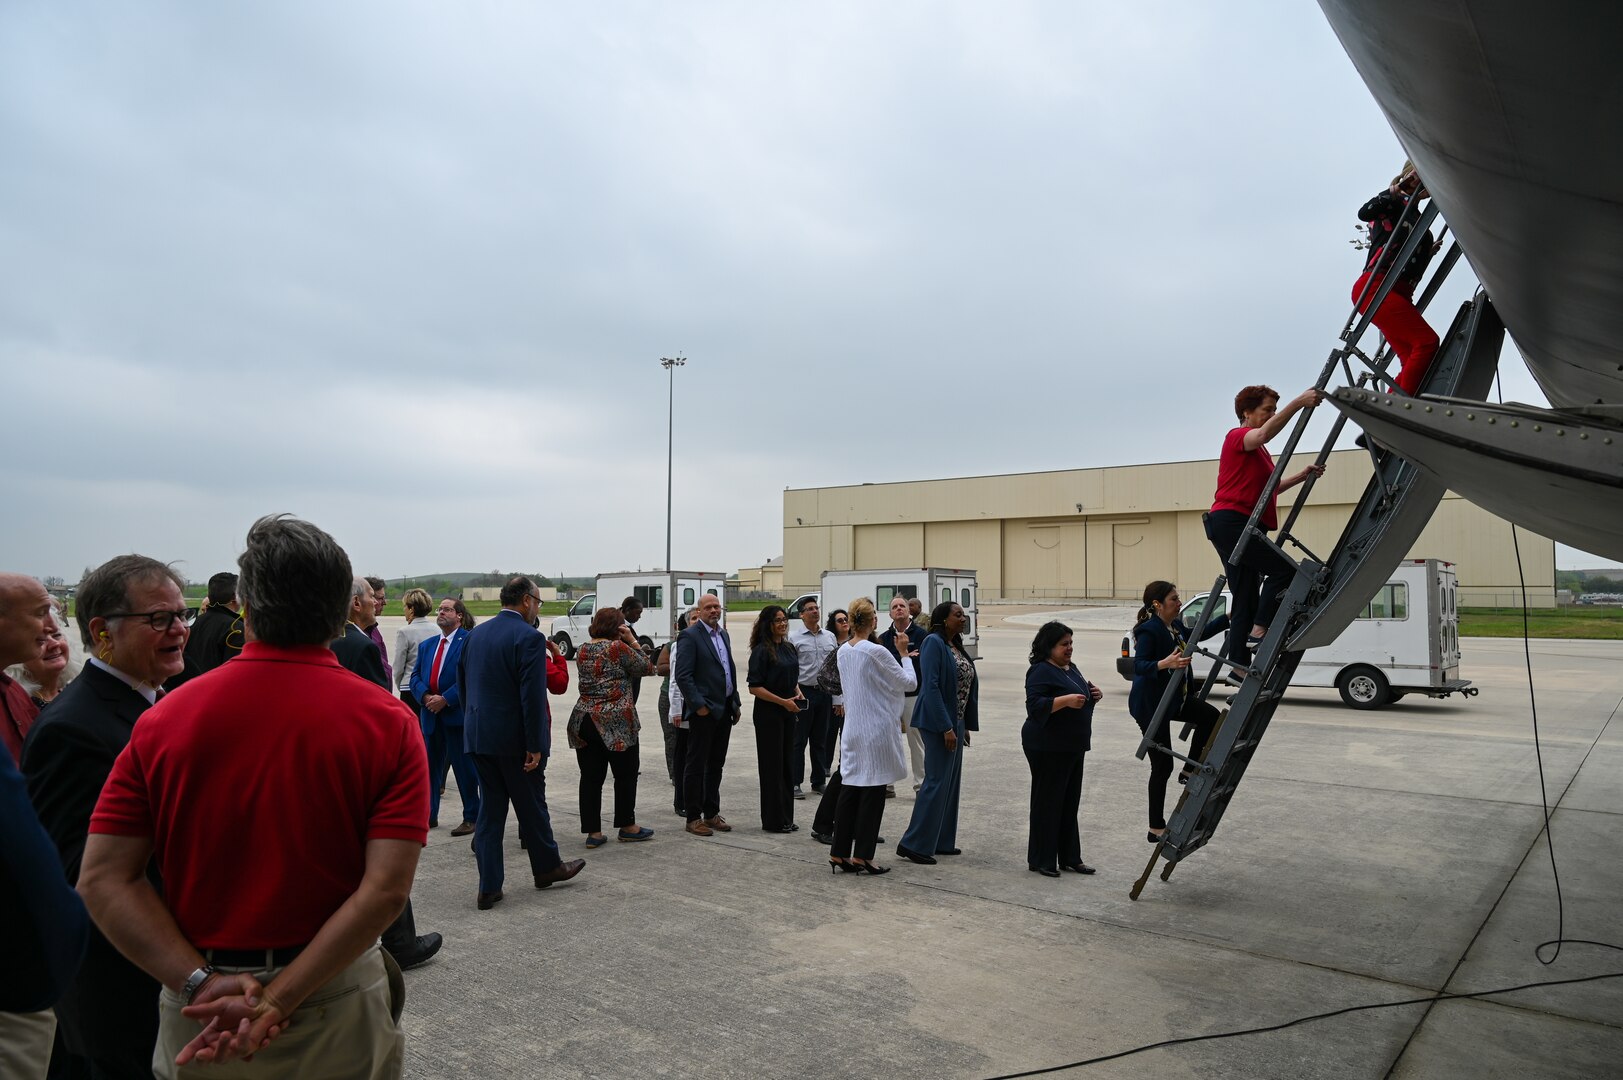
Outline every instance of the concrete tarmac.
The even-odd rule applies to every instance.
[[[736,831],[698,839],[673,815],[657,720],[657,680],[645,684],[639,822],[658,831],[652,841],[586,850],[579,828],[578,769],[563,732],[575,691],[554,700],[554,754],[546,771],[553,825],[565,858],[584,857],[588,866],[572,883],[536,891],[509,818],[506,899],[490,911],[475,910],[476,876],[468,841],[449,837],[459,806],[454,778],[419,869],[413,898],[420,927],[446,935],[441,955],[407,975],[408,1077],[989,1077],[1129,1050],[1144,1044],[1270,1025],[1329,1010],[1623,970],[1623,955],[1569,944],[1553,966],[1539,964],[1533,946],[1557,935],[1557,911],[1543,821],[1521,641],[1466,639],[1462,674],[1482,688],[1476,699],[1408,699],[1377,712],[1349,710],[1332,689],[1291,691],[1212,842],[1132,902],[1127,893],[1146,863],[1146,764],[1132,757],[1139,737],[1113,664],[1123,632],[1106,613],[1079,622],[1075,660],[1107,693],[1096,713],[1081,811],[1084,857],[1099,873],[1050,879],[1025,869],[1029,774],[1020,746],[1026,656],[1038,611],[983,610],[980,733],[966,753],[958,856],[920,867],[893,855],[914,803],[907,783],[885,807],[882,878],[829,874],[826,849],[809,838],[815,796],[796,804],[798,834],[761,833],[750,706],[732,736],[721,810]],[[1623,979],[1365,1011],[1273,1032],[1167,1047],[1064,1073],[1092,1077],[1468,1078],[1591,1077],[1623,1075]],[[1612,722],[1623,697],[1623,643],[1535,641],[1531,653],[1567,936],[1623,944],[1623,723]],[[741,671],[750,615],[729,620]]]

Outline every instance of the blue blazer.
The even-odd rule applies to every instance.
[[[723,716],[735,724],[742,713],[736,678],[736,662],[728,662],[725,670],[711,642],[708,630],[698,621],[682,632],[682,646],[677,652],[674,676],[683,698],[683,719],[688,719],[696,715],[700,706],[707,708],[711,716]],[[729,636],[723,628],[721,636],[730,661],[732,656]]]
[[[477,754],[518,756],[538,752],[545,757],[551,753],[550,713],[546,684],[546,652],[543,636],[512,609],[504,609],[466,633],[455,672],[461,701],[466,752]]]
[[[459,628],[453,632],[441,665],[439,693],[446,699],[446,708],[437,714],[425,707],[420,710],[420,726],[425,735],[432,734],[439,723],[447,727],[463,727],[462,697],[457,680],[457,667],[469,632]],[[437,634],[419,643],[417,658],[410,681],[411,692],[420,703],[430,692],[429,683],[434,657],[442,637]]]
[[[1179,637],[1175,642],[1171,629],[1158,617],[1152,616],[1134,628],[1134,677],[1129,696],[1129,713],[1143,729],[1153,720],[1156,709],[1173,675],[1171,670],[1158,670],[1156,664],[1180,648],[1178,642],[1186,640],[1180,624]],[[1204,638],[1209,638],[1226,630],[1229,624],[1226,614],[1208,624]],[[1195,680],[1187,676],[1184,683],[1185,701],[1194,692]]]
[[[920,689],[910,725],[922,731],[940,733],[958,730],[956,711],[958,674],[952,648],[940,634],[932,632],[925,639],[918,658],[921,678]],[[979,681],[978,676],[971,685],[965,711],[963,730],[978,731],[978,701]]]

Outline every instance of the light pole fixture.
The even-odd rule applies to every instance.
[[[667,516],[665,572],[669,578],[673,572],[672,561],[672,532],[674,436],[674,373],[676,368],[685,366],[687,358],[679,356],[674,358],[662,356],[660,363],[668,373],[668,443],[667,466]],[[669,637],[674,641],[677,601],[674,578],[670,578],[672,592],[668,604],[670,623],[668,630]]]

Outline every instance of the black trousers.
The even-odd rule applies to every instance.
[[[781,830],[793,823],[792,772],[796,715],[774,704],[757,699],[753,710],[760,789],[761,825],[766,830]]]
[[[683,785],[684,805],[689,822],[719,815],[719,792],[731,731],[731,720],[726,716],[713,713],[708,716],[694,715],[688,718],[688,732],[686,762]]]
[[[815,814],[812,827],[814,832],[825,835],[832,834],[835,827],[838,802],[843,786],[840,772],[836,769],[829,776]],[[833,730],[830,744],[837,747],[843,727],[844,717],[833,717]]]
[[[1248,515],[1229,510],[1208,512],[1205,519],[1206,533],[1223,563],[1230,591],[1233,597],[1226,654],[1229,658],[1245,662],[1251,658],[1245,643],[1253,625],[1269,626],[1281,598],[1296,569],[1272,548],[1254,540],[1248,543],[1242,561],[1238,564],[1230,562],[1234,548],[1244,531]]]
[[[832,767],[833,748],[830,738],[832,727],[832,696],[817,688],[802,683],[800,688],[806,700],[801,712],[795,715],[792,786],[801,786],[805,780],[806,750],[810,745],[812,786],[821,789]]]
[[[586,745],[576,750],[580,773],[580,811],[582,832],[588,834],[601,833],[602,788],[607,774],[612,768],[614,780],[614,828],[623,829],[636,823],[636,797],[640,758],[639,744],[634,743],[622,751],[609,751],[595,723],[588,717],[580,724],[580,737]]]
[[[677,729],[672,726],[670,715],[670,701],[668,689],[661,689],[658,699],[658,710],[668,776],[671,781],[679,784],[679,773],[675,764],[673,744]]]
[[[414,950],[417,935],[412,905],[409,896],[407,902],[400,915],[382,933],[380,943],[385,951],[389,952],[398,962],[404,957],[408,958]]]
[[[1175,727],[1181,728],[1186,722],[1194,725],[1189,748],[1189,755],[1198,759],[1202,757],[1207,742],[1220,717],[1218,710],[1207,702],[1188,697],[1180,714],[1169,717],[1154,741],[1159,745],[1171,749],[1170,731]],[[1165,799],[1167,787],[1176,760],[1168,754],[1151,750],[1148,755],[1151,771],[1148,787],[1149,823],[1151,828],[1162,829],[1166,827],[1165,812]],[[1148,720],[1139,723],[1142,732],[1148,729]]]
[[[839,858],[855,858],[865,861],[873,860],[885,805],[885,785],[868,787],[842,786],[838,797],[831,856]]]
[[[1085,752],[1024,749],[1032,779],[1027,858],[1028,867],[1057,870],[1061,865],[1073,866],[1082,862],[1078,814],[1083,781]]]
[[[686,816],[685,787],[685,776],[688,753],[689,735],[687,728],[673,728],[668,746],[672,765],[674,789],[674,809],[677,815]]]

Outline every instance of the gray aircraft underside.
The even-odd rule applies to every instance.
[[[1552,408],[1441,399],[1408,401],[1365,389],[1343,388],[1331,400],[1374,438],[1474,503],[1546,536],[1605,557],[1623,560],[1623,136],[1623,67],[1616,59],[1623,32],[1623,4],[1584,2],[1531,4],[1510,0],[1319,0],[1323,11],[1426,184]]]

